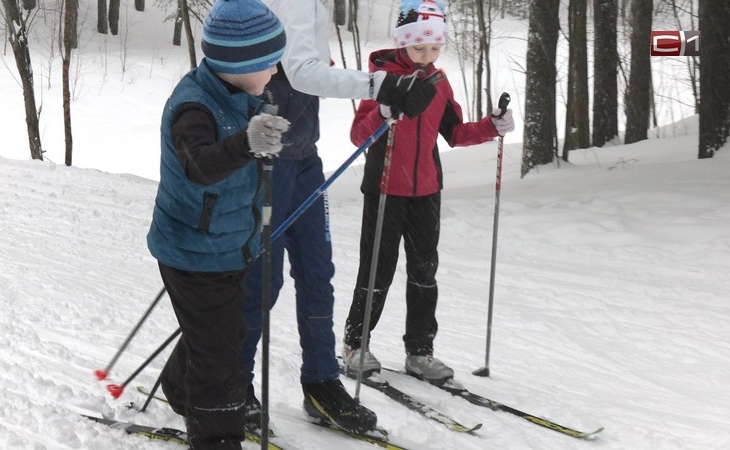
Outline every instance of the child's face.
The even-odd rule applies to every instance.
[[[442,44],[433,43],[433,44],[414,45],[406,47],[408,57],[416,64],[422,67],[425,67],[433,63],[438,59],[442,45]]]
[[[263,94],[265,86],[270,80],[273,75],[277,73],[277,67],[275,65],[264,70],[256,72],[241,74],[225,74],[219,73],[219,76],[223,79],[247,93],[253,96],[259,96]]]

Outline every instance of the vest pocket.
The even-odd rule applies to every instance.
[[[218,195],[213,193],[205,192],[203,200],[203,205],[199,222],[197,229],[202,232],[207,233],[209,229],[212,218],[213,210],[218,197]]]

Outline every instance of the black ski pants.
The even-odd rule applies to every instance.
[[[240,355],[246,328],[243,315],[244,290],[242,281],[246,271],[222,272],[209,273],[181,271],[160,263],[159,268],[182,333],[161,374],[161,386],[175,412],[185,417],[191,447],[195,450],[240,450],[245,427],[244,404],[248,381]]]
[[[406,303],[407,309],[404,339],[406,353],[410,355],[433,355],[433,343],[438,327],[435,315],[438,293],[435,276],[438,268],[438,245],[440,229],[440,192],[429,196],[415,197],[387,196],[384,211],[382,232],[374,288],[369,333],[376,327],[383,310],[387,294],[395,273],[399,255],[401,237],[403,238],[406,260],[407,283],[406,290]],[[345,344],[355,348],[360,348],[374,243],[380,195],[365,193],[364,199],[360,246],[360,263],[352,303],[345,327]]]

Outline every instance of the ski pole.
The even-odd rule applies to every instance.
[[[115,364],[122,353],[125,350],[132,339],[136,334],[145,320],[146,320],[166,291],[167,290],[163,287],[147,310],[130,333],[109,363],[103,370],[98,369],[93,372],[98,380],[102,380],[106,379],[110,371]]]
[[[270,242],[273,242],[283,234],[295,220],[299,218],[354,161],[387,130],[397,120],[391,117],[377,129],[369,139],[361,146],[318,188],[271,234]],[[97,378],[103,381],[108,375],[109,371],[121,354],[164,293],[164,286],[155,300],[132,331],[113,359],[105,369],[95,371]],[[156,352],[152,354],[144,364],[122,385],[111,385],[107,387],[115,398],[119,397],[127,383],[139,373],[172,339],[172,335]],[[257,256],[267,252],[266,247],[262,245]],[[264,314],[268,315],[268,307],[262,307],[262,320]],[[176,333],[180,334],[180,328]],[[262,392],[262,401],[264,396]]]
[[[504,137],[500,136],[498,142],[498,148],[495,193],[495,208],[493,222],[493,230],[491,256],[491,264],[489,290],[486,347],[485,366],[472,372],[475,376],[490,377],[489,361],[493,308],[495,272],[499,214],[501,182],[503,151],[503,141]],[[503,92],[498,102],[498,106],[501,112],[498,117],[502,117],[506,111],[508,105],[511,99],[509,93]]]
[[[161,379],[162,373],[160,373],[147,398],[145,402],[139,411],[140,412],[145,412],[148,406],[154,398],[155,394],[159,387],[161,383]]]
[[[374,294],[377,269],[384,216],[384,212],[387,198],[387,190],[389,179],[393,142],[396,124],[394,121],[389,130],[386,148],[383,171],[380,184],[380,193],[372,253],[364,314],[359,360],[359,365],[357,373],[355,394],[354,397],[355,401],[359,402],[359,395],[363,374],[362,370],[369,343],[370,322],[372,313],[372,306]]]
[[[173,333],[143,362],[137,370],[124,381],[121,385],[113,384],[108,385],[107,389],[114,399],[119,398],[128,384],[160,353],[181,333],[181,329],[179,328]]]
[[[399,112],[393,111],[393,115],[386,122],[392,121],[387,139],[383,170],[380,183],[380,193],[371,261],[368,284],[361,339],[361,347],[359,365],[356,381],[355,401],[359,401],[359,393],[362,381],[364,360],[369,347],[369,332],[377,269],[384,216],[384,212],[387,198],[387,188],[388,188],[396,121],[401,115]],[[434,86],[445,78],[443,71],[439,69],[430,75],[422,79]],[[415,81],[414,77],[411,81],[411,84]]]
[[[384,133],[396,119],[390,117],[386,122],[381,125],[365,143],[361,146],[318,188],[271,234],[271,242],[273,242],[281,236],[297,218],[301,216],[352,163],[362,153]],[[163,286],[161,291],[122,345],[122,346],[107,367],[103,370],[96,370],[94,373],[99,380],[104,380],[108,375],[110,370],[136,333],[147,318],[166,290]],[[262,246],[257,257],[264,253],[267,250]],[[261,310],[268,310],[266,307]],[[157,355],[158,351],[151,358]]]
[[[271,284],[272,272],[271,243],[272,187],[273,158],[269,157],[263,160],[263,183],[265,194],[262,217],[262,234],[263,258],[262,275],[263,279],[262,288],[262,303],[261,307],[262,315],[262,407],[260,420],[261,432],[261,449],[268,449],[269,419],[269,362],[270,308],[272,292]]]

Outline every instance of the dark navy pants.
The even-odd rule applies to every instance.
[[[301,383],[318,383],[338,378],[338,366],[335,354],[335,338],[333,328],[334,291],[331,282],[334,272],[327,206],[326,194],[312,204],[272,245],[272,292],[271,307],[275,303],[283,283],[283,262],[285,249],[288,256],[295,285],[298,328],[302,353]],[[322,162],[318,155],[314,154],[302,160],[277,159],[273,168],[272,232],[314,192],[324,181]],[[261,337],[261,303],[263,258],[259,257],[249,269],[246,279],[246,295],[244,313],[248,328],[242,353],[243,362],[252,380],[256,347]]]

